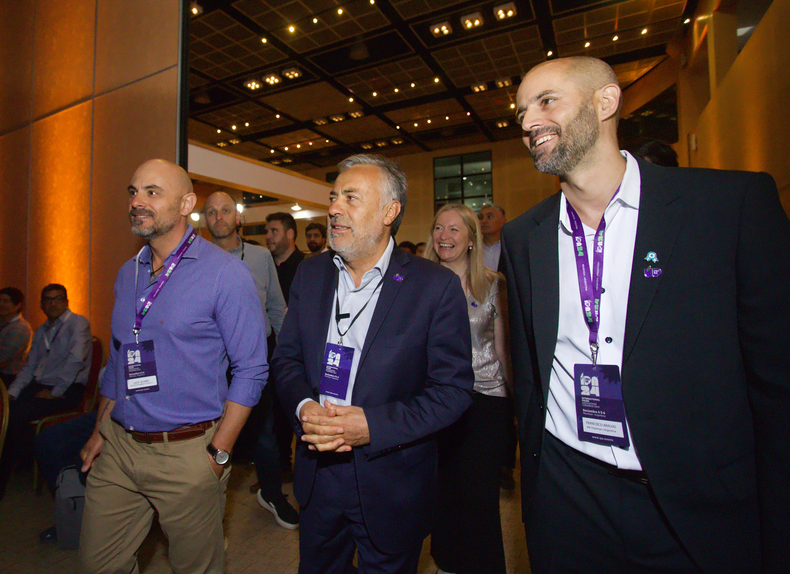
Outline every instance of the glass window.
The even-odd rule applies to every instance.
[[[493,195],[493,183],[492,178],[491,151],[484,151],[467,154],[438,158],[434,158],[434,200],[436,209],[449,202],[458,203],[464,203],[476,211],[485,203],[491,203]]]

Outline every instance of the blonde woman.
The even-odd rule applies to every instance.
[[[485,267],[483,263],[482,237],[477,216],[468,206],[448,203],[437,212],[425,250],[426,257],[452,270],[460,277],[466,296],[472,336],[473,366],[475,377],[473,403],[459,421],[444,431],[440,441],[439,494],[436,526],[432,533],[431,551],[440,573],[475,574],[505,574],[505,563],[499,509],[500,470],[505,457],[507,428],[512,415],[505,381],[511,381],[509,357],[506,344],[506,311],[504,280],[501,275]]]

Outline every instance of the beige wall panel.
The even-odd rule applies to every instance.
[[[0,22],[13,24],[3,26],[0,35],[0,100],[0,133],[21,126],[30,120],[30,109],[33,45],[34,15],[35,7],[33,2],[14,0],[0,0]]]
[[[775,0],[769,9],[712,97],[710,102],[700,116],[693,130],[697,137],[699,150],[690,152],[692,166],[725,169],[740,169],[769,172],[776,180],[780,189],[790,183],[790,162],[788,162],[785,142],[790,131],[790,116],[787,109],[787,98],[781,95],[790,93],[790,39],[784,31],[790,18],[790,0]]]
[[[26,292],[27,253],[27,218],[29,174],[28,163],[29,159],[30,130],[27,126],[0,137],[0,181],[3,187],[2,199],[0,203],[0,243],[3,247],[0,251],[0,275],[2,287],[14,286]],[[31,302],[38,299],[26,293],[28,309]],[[37,308],[34,302],[32,309]]]
[[[398,241],[408,240],[415,243],[426,240],[434,213],[433,158],[487,150],[492,150],[492,161],[494,201],[506,210],[508,221],[513,219],[555,192],[559,189],[558,178],[538,172],[528,151],[520,139],[504,141],[395,157],[394,161],[400,165],[406,174],[409,182],[408,201],[403,221],[397,237]],[[324,182],[326,173],[336,171],[334,167],[312,171],[304,174]]]
[[[143,242],[130,231],[126,188],[136,167],[147,159],[160,158],[175,161],[178,75],[174,68],[106,94],[95,99],[93,190],[92,195],[91,310],[94,333],[107,342],[110,331],[110,318],[113,302],[113,285],[120,266],[135,254]]]
[[[90,208],[91,123],[92,103],[86,102],[33,123],[30,161],[31,175],[29,202],[29,280],[28,290],[32,299],[37,298],[41,288],[49,283],[60,283],[67,287],[71,310],[89,317],[89,267],[91,215]],[[41,323],[45,317],[39,309],[35,314],[30,313],[31,323]]]
[[[160,71],[168,67],[177,65],[179,37],[179,0],[98,0],[96,68],[96,80],[95,91],[97,95]]]
[[[36,18],[34,48],[33,115],[37,118],[63,108],[92,95],[93,84],[94,60],[95,0],[37,0],[36,5]]]

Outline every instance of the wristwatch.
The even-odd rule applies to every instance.
[[[209,443],[206,448],[207,452],[211,455],[213,459],[217,464],[222,466],[227,464],[230,460],[231,457],[229,452],[221,449],[217,449],[213,444]]]

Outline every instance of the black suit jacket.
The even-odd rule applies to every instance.
[[[661,508],[686,549],[705,572],[753,572],[761,565],[765,572],[786,572],[790,561],[790,253],[790,224],[779,203],[775,183],[767,174],[658,167],[640,160],[641,194],[635,249],[630,284],[622,365],[623,394],[635,448]],[[503,228],[503,256],[508,285],[516,402],[522,448],[523,511],[528,513],[539,468],[550,374],[558,330],[559,293],[558,234],[560,195],[554,195]],[[656,251],[663,274],[654,278],[645,277],[646,253]]]
[[[470,328],[465,298],[457,276],[449,270],[395,248],[391,258],[362,351],[351,402],[364,409],[370,432],[370,444],[353,450],[362,510],[371,539],[383,552],[394,553],[410,549],[430,532],[437,474],[436,432],[454,422],[469,407],[474,379],[471,360]],[[283,407],[289,416],[293,414],[297,438],[303,433],[294,411],[304,398],[319,399],[319,383],[338,274],[330,252],[306,259],[299,267],[292,286],[290,304],[272,361],[273,375]],[[313,488],[317,461],[320,456],[331,457],[336,454],[308,451],[306,443],[298,442],[295,458],[295,495],[301,506],[308,506]]]

